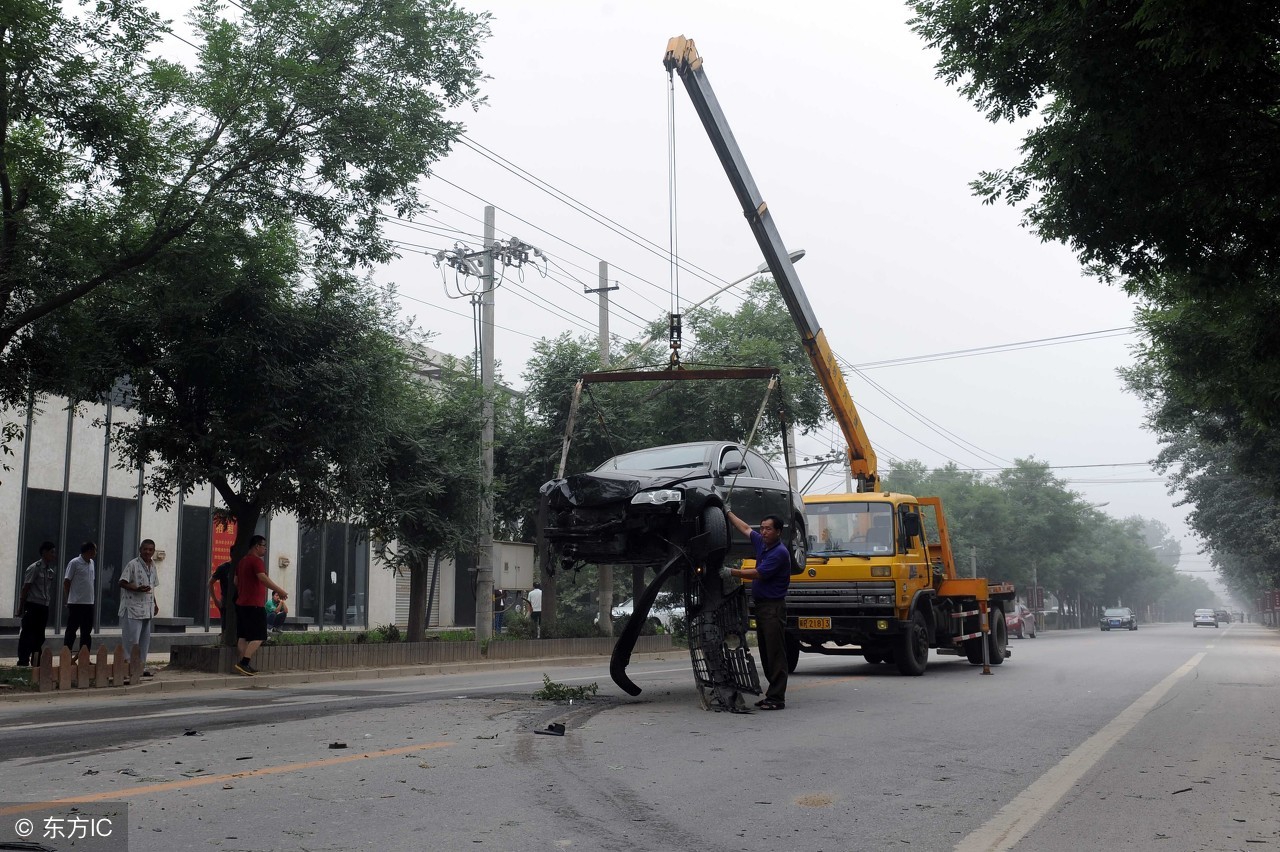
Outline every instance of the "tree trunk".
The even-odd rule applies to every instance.
[[[429,566],[415,560],[408,567],[410,578],[410,598],[407,631],[407,641],[412,642],[420,642],[424,640],[428,607]]]
[[[233,511],[237,524],[236,539],[231,550],[231,562],[233,567],[228,588],[228,595],[232,601],[236,599],[236,569],[241,558],[248,553],[250,541],[255,534],[257,523],[262,513],[259,505],[240,502],[238,510]],[[225,599],[222,611],[222,627],[221,644],[225,647],[237,647],[237,630],[235,606]]]

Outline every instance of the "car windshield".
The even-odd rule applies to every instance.
[[[1211,610],[1207,609],[1197,609],[1195,612],[1196,615],[1201,616],[1208,616],[1212,617],[1215,613]]]
[[[596,470],[657,470],[688,467],[688,468],[704,466],[706,462],[707,449],[706,445],[686,445],[661,447],[642,450],[613,457],[599,466]]]
[[[805,512],[810,526],[809,551],[812,556],[856,555],[863,556],[893,554],[893,512],[891,504],[872,502],[807,503]]]
[[[1107,617],[1119,617],[1123,618],[1129,616],[1130,612],[1127,608],[1107,608],[1103,614]]]

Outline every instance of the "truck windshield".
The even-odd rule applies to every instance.
[[[893,511],[891,504],[876,502],[807,503],[805,511],[810,531],[810,553],[814,555],[838,556],[842,554],[868,556],[893,554],[894,550]]]

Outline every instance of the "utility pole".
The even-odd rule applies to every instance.
[[[584,292],[598,294],[599,300],[598,340],[600,367],[607,370],[610,361],[609,320],[609,292],[618,289],[618,285],[610,286],[608,280],[608,262],[599,261],[598,274],[598,286],[594,289],[586,288]],[[612,635],[613,566],[601,564],[598,568],[598,624],[605,635]]]
[[[493,398],[495,362],[494,353],[495,289],[494,260],[495,226],[495,207],[486,205],[484,212],[481,306],[481,382],[482,386],[481,489],[479,512],[479,549],[477,565],[476,599],[476,641],[485,641],[491,637],[494,619],[493,538],[493,506],[492,502],[494,419]]]
[[[475,586],[476,639],[481,642],[492,637],[494,616],[493,531],[494,519],[492,488],[494,473],[494,418],[495,354],[494,349],[496,265],[520,267],[529,262],[531,251],[535,258],[541,256],[541,252],[513,237],[505,241],[496,240],[495,207],[485,206],[483,244],[481,251],[470,251],[460,242],[450,251],[438,251],[435,256],[437,267],[449,267],[462,274],[463,279],[478,278],[481,284],[478,291],[468,289],[451,298],[471,297],[473,306],[480,302],[480,362],[483,399],[480,455],[481,489],[478,511],[478,535]]]
[[[845,486],[845,493],[854,493],[851,469],[849,462],[850,456],[850,450],[846,445],[845,456],[846,463],[844,468]]]

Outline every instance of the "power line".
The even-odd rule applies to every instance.
[[[861,371],[896,366],[1007,352],[1070,343],[1105,339],[1130,335],[1136,331],[1136,325],[1046,338],[1024,341],[914,356],[910,356],[852,365],[852,369]]]

